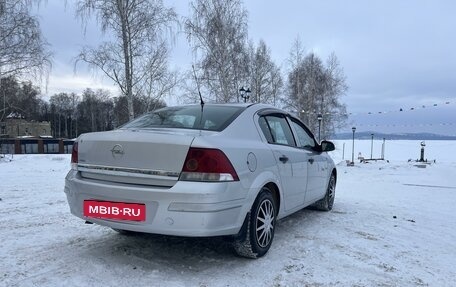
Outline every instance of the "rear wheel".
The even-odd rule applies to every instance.
[[[240,232],[235,239],[233,245],[235,251],[238,255],[249,258],[259,258],[266,254],[272,243],[274,235],[276,219],[276,204],[271,191],[267,187],[263,187],[246,218]]]
[[[334,172],[330,177],[327,190],[324,198],[316,202],[314,205],[317,209],[324,211],[328,211],[332,210],[334,202],[335,196],[336,182],[336,178]]]

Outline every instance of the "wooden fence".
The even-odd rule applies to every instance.
[[[0,139],[0,154],[58,154],[71,153],[74,141],[67,139],[54,139],[32,138],[28,138],[24,139],[20,138],[6,138]]]

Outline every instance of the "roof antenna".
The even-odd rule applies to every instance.
[[[199,95],[200,100],[201,110],[200,124],[199,125],[201,129],[202,127],[201,128],[202,123],[203,115],[204,104],[205,104],[201,94],[199,83],[199,81],[196,74],[195,69],[193,64],[192,63],[193,75],[194,73],[195,82],[196,82]],[[201,133],[201,130],[200,131]]]
[[[199,95],[200,99],[200,104],[203,110],[203,108],[205,103],[204,103],[200,90],[199,81],[196,75],[195,69],[193,63],[192,66],[194,77],[196,82]]]

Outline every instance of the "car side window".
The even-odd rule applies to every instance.
[[[300,123],[296,120],[292,118],[290,118],[290,120],[299,142],[297,143],[298,147],[304,148],[308,148],[313,149],[316,145],[315,141],[314,139],[308,130]]]
[[[294,139],[291,129],[287,122],[285,117],[281,116],[271,115],[267,115],[269,116],[264,116],[259,118],[259,124],[262,131],[269,143],[287,145],[292,146],[296,146]]]
[[[267,122],[265,118],[266,117],[260,117],[259,121],[259,125],[262,131],[268,142],[269,143],[274,143],[274,139],[273,138]]]

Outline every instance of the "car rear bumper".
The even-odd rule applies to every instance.
[[[122,184],[81,178],[77,171],[72,170],[68,173],[65,183],[65,190],[71,213],[80,218],[94,223],[118,229],[169,235],[196,237],[230,235],[238,233],[243,223],[244,219],[254,200],[248,197],[249,192],[243,188],[239,182],[206,183],[178,181],[172,188],[153,187],[140,185]],[[93,218],[84,216],[83,210],[84,200],[94,200],[146,204],[146,219],[142,222]]]

